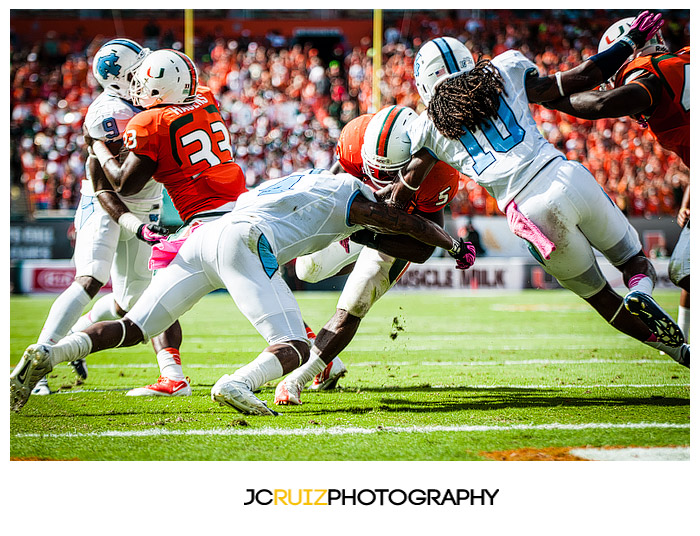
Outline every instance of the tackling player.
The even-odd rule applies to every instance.
[[[674,53],[669,52],[660,30],[650,37],[644,45],[638,49],[612,77],[605,91],[593,91],[574,94],[546,104],[546,106],[585,119],[597,119],[630,116],[646,127],[662,147],[677,154],[690,169],[690,46],[684,47]],[[671,258],[669,273],[671,281],[682,289],[678,321],[687,338],[690,325],[690,244],[689,191],[688,187],[677,219],[682,231]],[[634,22],[631,17],[615,22],[604,34],[599,45],[599,52],[603,52],[618,42]],[[629,305],[640,307],[643,303],[632,301]]]
[[[275,404],[300,404],[301,390],[313,378],[312,389],[331,389],[348,370],[337,355],[352,341],[361,321],[371,308],[398,280],[407,271],[409,261],[423,263],[430,257],[436,248],[392,235],[384,235],[368,231],[353,235],[345,248],[336,242],[322,251],[296,259],[296,273],[301,280],[316,282],[338,273],[341,268],[355,262],[338,302],[336,312],[319,333],[313,344],[309,361],[278,384],[275,397]],[[365,114],[353,120],[343,128],[336,147],[338,159],[331,171],[344,171],[362,180],[375,191],[391,184],[411,157],[408,127],[419,117],[411,108],[391,105],[375,114]],[[460,173],[441,161],[431,169],[420,190],[410,202],[408,212],[420,215],[440,225],[444,225],[444,208],[458,192]]]
[[[85,357],[91,353],[110,348],[135,345],[161,332],[205,295],[218,288],[226,288],[240,310],[267,341],[268,346],[250,363],[217,381],[210,392],[213,401],[228,405],[245,414],[276,415],[253,392],[269,381],[276,379],[303,364],[309,358],[309,343],[299,307],[291,291],[280,274],[279,267],[295,258],[321,249],[365,227],[381,232],[405,234],[430,245],[446,249],[456,259],[457,269],[468,269],[475,261],[474,248],[470,243],[454,239],[438,225],[422,217],[376,202],[371,188],[349,174],[333,174],[324,170],[309,170],[265,183],[240,197],[234,210],[215,221],[202,224],[190,234],[170,265],[156,272],[151,284],[137,303],[122,320],[97,323],[80,332],[69,335],[53,346],[36,344],[28,347],[10,379],[11,409],[18,411],[28,400],[34,383],[59,363]]]
[[[95,155],[110,182],[120,194],[132,195],[146,188],[151,177],[160,185],[164,186],[185,225],[179,234],[182,239],[196,224],[218,218],[232,209],[239,195],[246,191],[242,170],[233,160],[228,128],[222,120],[216,100],[208,87],[198,84],[197,68],[189,57],[175,50],[157,50],[146,57],[134,74],[131,84],[130,93],[133,103],[146,109],[131,119],[124,130],[124,145],[130,151],[123,163],[117,161],[102,141],[95,140],[92,146]],[[179,355],[172,353],[157,356],[161,374],[156,383],[130,391],[131,395],[165,394],[172,395],[189,386],[183,372]],[[172,317],[172,323],[177,324],[177,317]]]
[[[456,39],[447,37],[434,39],[422,46],[415,58],[414,73],[419,93],[427,109],[409,129],[413,156],[402,181],[393,185],[390,202],[405,207],[426,174],[439,159],[470,176],[493,196],[506,214],[512,232],[528,242],[533,257],[566,288],[583,298],[613,327],[652,347],[663,351],[682,365],[689,367],[690,349],[676,323],[651,297],[656,278],[655,270],[644,254],[637,233],[622,213],[606,195],[586,168],[569,160],[541,135],[529,109],[529,102],[547,102],[559,97],[566,90],[585,82],[573,70],[539,78],[536,66],[519,52],[511,50],[497,56],[491,61],[482,58],[475,64],[471,52]],[[614,291],[601,272],[593,248],[597,249],[621,272],[630,292],[625,299]],[[629,312],[630,302],[642,303],[642,316],[634,316]]]
[[[80,203],[75,216],[76,242],[74,252],[76,275],[74,282],[54,301],[37,342],[41,344],[54,344],[72,330],[77,331],[97,321],[119,318],[129,309],[150,282],[151,274],[147,267],[151,244],[156,242],[168,232],[158,225],[162,200],[162,187],[151,179],[140,192],[127,196],[117,196],[109,185],[102,182],[103,178],[88,159],[86,163],[86,178],[82,182]],[[88,108],[83,126],[94,138],[103,140],[111,154],[118,154],[122,146],[122,139],[127,122],[142,110],[129,101],[129,87],[134,70],[151,51],[128,39],[113,39],[102,45],[93,59],[92,73],[104,90]],[[172,347],[179,348],[175,327],[153,343],[157,351]],[[113,291],[96,302],[88,313],[80,318],[83,309],[111,277]],[[77,374],[83,379],[87,379],[87,366],[84,359],[71,363]],[[51,394],[47,379],[43,378],[36,386],[34,394]]]

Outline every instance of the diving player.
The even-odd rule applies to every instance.
[[[218,379],[211,391],[212,400],[246,414],[275,415],[253,392],[267,382],[280,377],[304,363],[309,358],[309,343],[301,313],[292,293],[280,274],[279,266],[301,256],[321,249],[365,227],[381,232],[405,234],[430,245],[446,249],[456,260],[457,269],[468,269],[475,260],[474,247],[469,243],[454,239],[438,225],[422,217],[376,202],[371,188],[349,174],[333,174],[324,170],[311,170],[268,182],[240,196],[235,209],[217,220],[202,224],[192,231],[170,264],[156,272],[151,284],[134,307],[121,320],[97,323],[80,332],[69,335],[53,346],[36,344],[29,347],[10,378],[11,409],[18,411],[28,400],[34,383],[60,362],[83,358],[91,353],[110,348],[135,345],[163,331],[209,292],[226,287],[240,310],[269,344],[251,363]]]
[[[677,154],[690,169],[690,47],[686,46],[674,53],[670,52],[659,29],[648,39],[611,78],[604,91],[593,91],[575,94],[547,103],[548,107],[579,117],[593,120],[601,118],[631,116],[648,129],[662,147]],[[681,301],[679,308],[678,323],[685,335],[689,338],[690,316],[690,239],[689,190],[688,186],[677,220],[682,229],[681,234],[672,255],[669,267],[669,275],[672,282],[681,288]],[[606,30],[599,44],[599,52],[603,52],[618,42],[628,31],[635,19],[627,18],[616,22]],[[627,302],[633,313],[644,315],[644,297],[630,297]]]
[[[653,266],[644,255],[637,233],[621,212],[604,193],[588,170],[578,163],[569,161],[541,135],[529,109],[529,102],[550,102],[571,89],[590,83],[580,77],[581,67],[547,77],[539,77],[536,66],[519,52],[511,50],[497,56],[491,61],[481,58],[476,64],[468,48],[454,38],[436,38],[422,46],[415,58],[414,70],[418,90],[427,110],[409,128],[413,156],[402,181],[394,184],[389,202],[400,207],[407,204],[427,173],[438,160],[448,163],[486,188],[507,216],[512,232],[527,241],[534,258],[566,288],[583,298],[613,327],[652,347],[663,351],[682,365],[689,367],[690,351],[678,326],[651,298],[656,276]],[[596,260],[594,247],[621,271],[632,297],[644,296],[646,316],[635,316],[630,313],[622,296],[618,295],[604,278]],[[604,71],[617,71],[615,64],[603,62]]]

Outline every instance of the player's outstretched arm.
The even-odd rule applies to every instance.
[[[630,116],[647,111],[653,106],[654,99],[653,95],[661,91],[659,78],[649,76],[638,83],[632,83],[606,91],[589,91],[575,94],[546,103],[547,107],[581,118],[593,120],[603,118],[612,118]]]
[[[546,102],[565,96],[595,88],[610,79],[636,50],[641,47],[660,29],[664,22],[661,14],[649,12],[645,10],[638,15],[631,25],[630,29],[611,46],[605,50],[591,57],[579,65],[567,71],[561,71],[549,76],[539,77],[535,76],[526,80],[526,89],[529,101],[536,103]]]
[[[356,196],[350,208],[348,217],[350,222],[364,227],[379,233],[398,234],[407,235],[426,244],[444,249],[457,260],[457,268],[466,269],[472,265],[475,259],[474,249],[472,245],[461,240],[455,240],[440,226],[421,216],[406,213],[398,208],[374,202],[362,196]]]

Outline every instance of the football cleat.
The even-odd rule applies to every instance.
[[[683,344],[681,347],[680,357],[676,361],[680,364],[690,369],[690,344]]]
[[[39,380],[39,381],[36,385],[32,390],[31,394],[37,396],[44,396],[52,394],[52,392],[48,384],[48,379],[46,376]]]
[[[330,390],[335,388],[340,378],[341,378],[347,374],[347,369],[339,357],[335,357],[325,368],[322,372],[316,375],[309,389],[314,390]]]
[[[49,373],[53,368],[50,357],[51,353],[51,347],[38,344],[32,344],[26,349],[20,361],[13,371],[10,376],[10,389],[11,401],[10,408],[14,411],[19,411],[26,403],[37,383]]]
[[[83,380],[86,380],[88,376],[88,369],[86,361],[84,358],[82,358],[70,362],[70,364],[77,376]]]
[[[192,393],[190,385],[190,378],[188,377],[183,380],[175,380],[162,376],[160,376],[155,384],[148,385],[144,387],[132,389],[126,393],[126,396],[190,396]]]
[[[253,392],[245,383],[235,380],[229,375],[225,375],[218,380],[211,390],[211,397],[214,402],[218,402],[221,405],[227,405],[244,414],[249,415],[279,415],[279,413],[268,408],[265,402],[256,397]]]
[[[276,386],[274,403],[278,405],[301,405],[301,393],[303,386],[298,381],[290,380],[284,380]]]
[[[659,342],[675,348],[681,346],[685,341],[682,331],[673,319],[647,294],[637,291],[631,291],[624,298],[624,306],[631,314],[637,316],[654,334]]]

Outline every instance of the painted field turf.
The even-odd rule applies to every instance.
[[[32,396],[21,412],[10,416],[10,455],[12,459],[87,460],[471,460],[500,459],[492,454],[521,449],[531,451],[578,447],[687,446],[690,441],[690,372],[667,357],[615,331],[581,300],[566,291],[531,291],[512,294],[479,293],[468,296],[434,293],[406,294],[392,292],[379,301],[361,325],[359,333],[342,356],[350,371],[334,392],[303,392],[303,406],[278,408],[283,414],[277,418],[244,416],[210,401],[209,390],[216,380],[254,358],[266,345],[223,292],[208,296],[183,317],[182,365],[192,381],[193,396],[178,398],[126,398],[126,390],[156,381],[158,371],[151,344],[103,352],[89,357],[89,378],[80,386],[67,363],[50,373],[50,386],[59,393],[51,396]],[[25,347],[35,341],[53,298],[12,297],[10,301],[10,365],[15,366]],[[306,320],[317,332],[335,310],[337,293],[297,293]],[[677,292],[656,292],[657,300],[675,317],[678,297]],[[272,406],[275,384],[267,384],[258,395]]]

